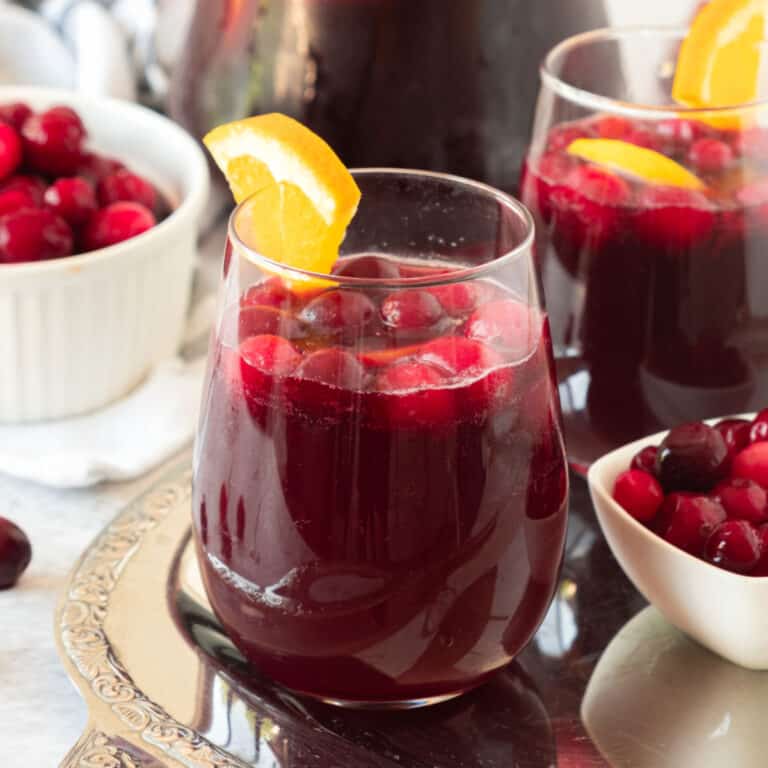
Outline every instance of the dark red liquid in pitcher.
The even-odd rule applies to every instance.
[[[555,587],[564,542],[567,481],[545,318],[493,283],[481,281],[404,291],[332,288],[311,295],[294,294],[273,277],[250,288],[224,316],[212,364],[197,451],[194,489],[195,529],[205,583],[214,610],[237,646],[259,669],[288,688],[328,699],[387,703],[457,694],[474,686],[512,658],[526,644],[544,616]],[[366,257],[340,261],[340,269],[402,275],[409,268],[395,261]]]
[[[753,410],[768,399],[768,133],[760,129],[722,130],[690,120],[672,119],[659,123],[645,123],[601,116],[555,127],[542,155],[530,158],[521,196],[537,218],[537,251],[553,333],[569,453],[584,464],[623,442],[684,422]],[[571,140],[580,137],[608,137],[650,148],[671,158],[698,176],[706,186],[700,190],[664,186],[579,160],[566,152]]]

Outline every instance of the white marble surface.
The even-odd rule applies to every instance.
[[[55,768],[77,740],[86,722],[86,708],[58,660],[54,644],[53,613],[58,595],[76,559],[95,536],[125,505],[147,488],[178,458],[178,455],[140,480],[118,484],[106,484],[87,491],[59,491],[36,486],[0,475],[0,515],[13,519],[25,530],[33,545],[33,558],[29,568],[15,588],[0,592],[0,764],[4,768]]]

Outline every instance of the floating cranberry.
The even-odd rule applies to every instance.
[[[699,244],[705,243],[712,233],[715,221],[715,214],[707,198],[699,192],[676,187],[648,186],[640,191],[639,210],[636,216],[638,234],[649,246],[668,251],[687,250]]]
[[[387,327],[401,331],[412,331],[430,328],[436,325],[444,316],[442,306],[435,296],[425,290],[402,290],[393,293],[385,298],[381,305],[381,317]]]
[[[748,442],[753,443],[768,440],[768,409],[764,409],[759,413],[757,415],[750,425],[748,433]]]
[[[726,143],[717,139],[709,138],[702,138],[693,143],[689,150],[687,158],[689,163],[698,172],[704,174],[711,174],[723,172],[735,157],[732,148]]]
[[[46,191],[44,197],[45,204],[58,215],[64,219],[72,226],[78,226],[85,223],[97,207],[93,188],[88,181],[80,177],[71,177],[57,179]]]
[[[294,374],[300,378],[321,383],[349,391],[356,391],[361,389],[365,372],[363,367],[354,355],[342,349],[336,348],[327,348],[316,351],[305,357]]]
[[[663,151],[663,142],[660,136],[648,129],[640,127],[629,132],[623,139],[627,142],[641,147],[659,152]]]
[[[0,105],[0,121],[4,122],[10,125],[18,131],[20,131],[24,123],[32,114],[32,109],[26,104],[22,102],[16,102]]]
[[[157,193],[153,185],[148,180],[124,168],[116,171],[104,177],[98,182],[97,193],[99,205],[103,207],[118,202],[136,202],[151,210],[155,209],[157,201]]]
[[[274,307],[264,306],[244,306],[239,309],[238,318],[238,337],[241,342],[250,336],[269,335],[278,335],[288,338],[295,338],[301,335],[301,327],[297,320],[288,313]]]
[[[75,113],[68,108],[52,108],[42,113],[33,115],[26,120],[22,128],[22,134],[25,158],[31,167],[42,173],[54,176],[66,176],[75,174],[81,161],[81,147],[86,134],[82,123]]]
[[[619,116],[604,116],[598,120],[596,126],[598,135],[602,138],[619,140],[623,139],[631,132],[633,127],[630,121]]]
[[[745,520],[755,524],[768,522],[768,494],[764,488],[750,480],[742,478],[730,478],[716,487],[715,494],[720,500],[727,513],[729,518]]]
[[[481,299],[491,294],[493,290],[489,284],[474,282],[463,282],[429,288],[429,292],[437,298],[446,314],[452,317],[462,317],[475,309]]]
[[[292,307],[294,296],[284,282],[278,276],[253,285],[247,289],[241,300],[241,306],[263,306],[286,309]]]
[[[116,159],[90,152],[83,152],[81,156],[80,163],[77,170],[77,174],[86,178],[95,186],[104,178],[126,167],[121,162]]]
[[[145,207],[137,203],[127,202],[119,202],[110,205],[95,212],[90,218],[83,232],[83,240],[86,250],[95,250],[116,244],[138,235],[150,229],[157,223],[153,213]]]
[[[6,589],[12,587],[18,580],[29,564],[32,553],[30,542],[25,533],[16,525],[8,519],[0,517],[0,589]]]
[[[333,335],[348,331],[352,332],[368,325],[374,316],[376,309],[373,303],[365,294],[355,291],[338,289],[328,291],[311,300],[302,310],[300,318],[316,332],[322,335]]]
[[[465,335],[469,338],[478,340],[491,345],[502,347],[508,352],[511,360],[521,359],[531,352],[536,344],[538,331],[531,312],[527,306],[521,302],[509,299],[487,303],[476,310],[469,318],[465,326]]]
[[[733,459],[731,471],[733,476],[752,480],[764,488],[768,489],[768,441],[761,441],[750,445],[737,454]]]
[[[464,375],[483,372],[504,364],[504,360],[499,353],[479,341],[460,337],[446,336],[434,340],[424,345],[419,352],[419,359],[440,367],[447,371],[452,375]]]
[[[301,362],[301,355],[289,341],[279,336],[271,335],[251,336],[240,344],[241,374],[243,385],[250,400],[249,406],[255,405],[254,400],[259,403],[272,394],[275,379],[281,379],[291,374]]]
[[[547,151],[552,152],[557,152],[566,149],[574,141],[580,138],[588,137],[592,135],[592,131],[591,127],[584,124],[578,124],[566,123],[552,130],[549,135],[547,141]]]
[[[400,278],[400,269],[394,262],[388,259],[372,255],[364,255],[365,256],[343,258],[337,262],[333,270],[334,274],[342,276],[375,280],[396,280]]]
[[[669,543],[697,557],[702,556],[705,543],[714,527],[726,520],[726,511],[717,500],[706,496],[684,493],[672,493],[665,499],[659,512],[655,528],[659,534]]]
[[[671,118],[659,122],[657,126],[657,133],[666,140],[672,150],[678,150],[690,145],[697,139],[703,136],[706,131],[705,126],[701,123],[686,119]]]
[[[749,573],[758,563],[761,556],[761,541],[753,526],[744,520],[727,520],[716,527],[710,534],[706,543],[706,557],[712,563],[724,569],[738,573]]]
[[[643,471],[655,476],[658,450],[657,446],[647,446],[634,456],[631,463],[630,468]]]
[[[728,449],[722,436],[718,431],[703,423],[697,422],[676,427],[669,432],[658,448],[656,475],[667,493],[674,491],[709,491],[725,476],[728,464]]]
[[[583,165],[573,171],[569,179],[569,185],[578,190],[587,197],[601,204],[609,203],[615,206],[619,206],[626,203],[631,197],[631,189],[627,182],[619,176],[604,169],[589,165]]]
[[[14,173],[21,163],[23,154],[22,147],[22,142],[15,128],[5,123],[0,122],[0,180],[5,179]]]
[[[43,203],[44,194],[47,188],[46,184],[40,177],[19,174],[10,177],[0,184],[0,191],[4,192],[9,191],[18,191],[23,193],[34,201],[34,207],[40,207]]]
[[[613,498],[633,517],[640,522],[647,523],[653,520],[665,499],[661,486],[653,476],[642,470],[630,469],[620,474],[616,479],[613,491]]]
[[[405,428],[442,425],[452,421],[455,415],[455,399],[453,390],[446,387],[448,380],[447,373],[432,365],[422,362],[404,361],[385,369],[376,379],[376,389],[380,394],[379,399],[383,403],[387,420],[394,426]]]
[[[728,451],[728,463],[732,460],[733,456],[745,447],[749,441],[750,430],[752,423],[746,420],[740,419],[724,419],[714,425],[714,429],[720,433],[724,440]]]
[[[538,161],[535,175],[529,172],[527,166],[523,181],[524,199],[536,201],[533,207],[538,209],[545,223],[549,224],[553,210],[551,195],[554,189],[558,189],[563,182],[576,167],[576,160],[570,156],[559,152],[554,152],[541,157]]]
[[[29,262],[62,257],[72,254],[73,240],[72,233],[66,222],[51,211],[43,209],[24,208],[0,217],[0,262],[11,263]]]

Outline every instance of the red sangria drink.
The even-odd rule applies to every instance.
[[[531,256],[532,222],[522,205],[491,188],[457,178],[416,172],[377,170],[352,173],[363,195],[331,275],[308,274],[265,259],[248,245],[249,200],[239,206],[231,220],[219,319],[214,334],[195,459],[194,530],[204,582],[214,611],[233,641],[258,670],[291,690],[345,706],[410,707],[446,700],[480,684],[522,650],[543,619],[557,582],[566,528],[567,475],[547,316],[541,308]]]
[[[522,184],[522,198],[536,216],[538,260],[551,323],[569,455],[578,469],[619,444],[679,423],[753,410],[768,397],[768,139],[768,129],[759,124],[768,114],[760,105],[708,111],[671,106],[671,75],[681,38],[680,32],[606,32],[582,36],[556,48],[545,63],[538,121]],[[601,74],[587,67],[593,49],[615,54],[614,69],[625,73],[623,89],[601,89]]]

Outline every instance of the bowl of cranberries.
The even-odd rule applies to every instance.
[[[672,623],[706,647],[733,662],[747,668],[768,669],[768,613],[763,609],[768,599],[768,408],[755,415],[688,423],[612,451],[590,467],[588,479],[599,522],[616,559],[640,592]]]
[[[175,354],[181,339],[193,275],[198,221],[208,196],[208,168],[200,147],[183,129],[159,114],[130,103],[50,89],[0,86],[0,316],[4,331],[0,335],[0,422],[21,422],[67,417],[93,410],[121,397],[136,385],[158,361]]]

